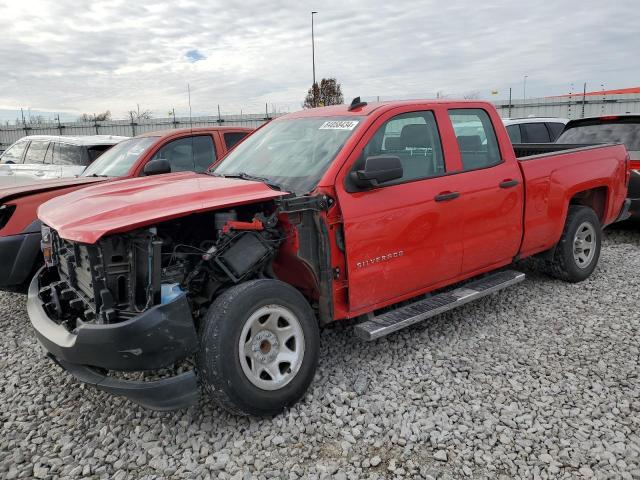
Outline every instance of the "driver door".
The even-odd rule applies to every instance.
[[[336,185],[343,218],[349,286],[350,311],[354,311],[393,299],[407,298],[430,286],[443,282],[458,276],[461,270],[463,247],[460,231],[463,214],[461,203],[449,197],[447,168],[435,114],[431,111],[404,111],[410,106],[387,113],[372,126],[373,134],[365,135],[347,163],[344,185]],[[403,170],[403,177],[370,189],[357,188],[348,181],[350,172],[362,168],[366,158],[379,155],[399,157]]]

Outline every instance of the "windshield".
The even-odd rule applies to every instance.
[[[603,143],[623,143],[629,151],[640,151],[640,121],[636,123],[612,123],[607,121],[606,123],[600,123],[593,125],[581,125],[565,130],[556,141],[556,143],[571,144]]]
[[[140,157],[157,139],[157,137],[143,137],[137,138],[129,139],[115,145],[102,155],[84,170],[81,176],[97,176],[118,177],[125,176]]]
[[[284,190],[298,194],[308,193],[315,187],[342,147],[357,127],[363,117],[314,117],[312,118],[298,118],[274,121],[257,131],[242,142],[221,161],[211,172],[215,175],[227,176],[243,174],[247,176],[262,178]]]

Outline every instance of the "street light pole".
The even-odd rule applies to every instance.
[[[312,55],[313,77],[313,82],[312,86],[313,96],[314,107],[317,107],[316,88],[315,64],[315,55],[314,32],[314,15],[318,13],[317,11],[312,11],[311,14],[312,39]]]
[[[524,75],[523,86],[523,100],[527,101],[526,100],[526,83],[528,76],[529,75]]]

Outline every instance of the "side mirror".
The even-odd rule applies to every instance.
[[[167,159],[160,158],[160,159],[151,160],[144,166],[143,173],[148,176],[169,173],[171,173],[171,165]]]
[[[380,156],[371,156],[366,158],[363,170],[352,171],[350,175],[353,182],[360,188],[368,188],[375,187],[383,183],[402,178],[403,174],[403,168],[399,157],[395,156],[382,155]]]

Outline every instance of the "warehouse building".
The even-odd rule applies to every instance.
[[[521,100],[502,100],[493,102],[501,116],[507,118],[518,118],[531,116],[542,117],[562,117],[571,119],[594,116],[631,113],[640,113],[640,86],[622,89],[591,91],[587,92],[571,93],[564,95],[540,98]]]

